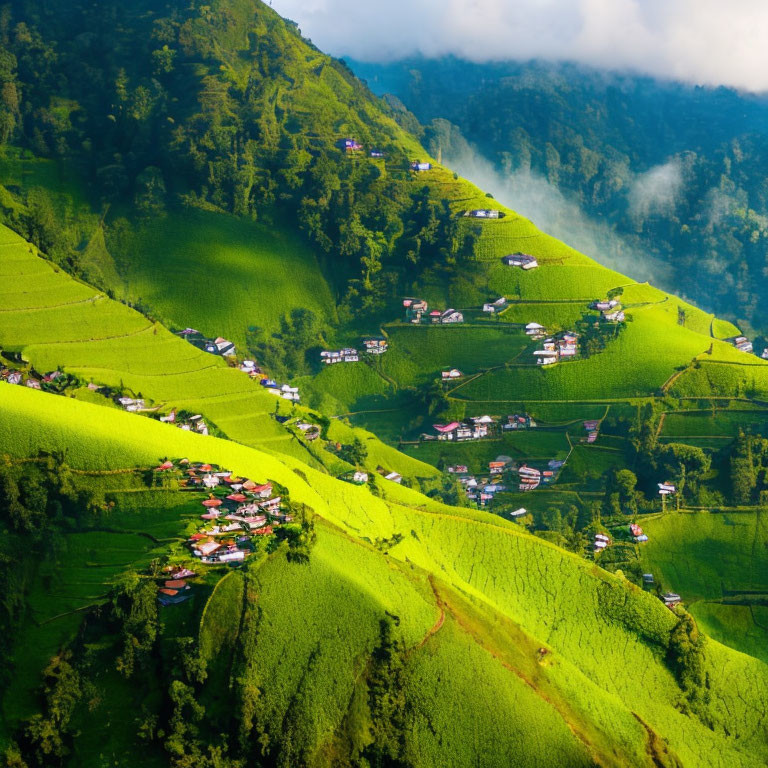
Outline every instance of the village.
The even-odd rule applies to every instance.
[[[331,365],[339,363],[350,363],[359,362],[361,358],[360,353],[357,348],[343,348],[336,350],[322,350],[320,353],[320,360],[323,365]],[[365,354],[373,358],[385,354],[388,349],[388,342],[386,338],[382,336],[364,338],[362,342]]]
[[[275,494],[271,482],[258,483],[212,464],[190,462],[187,458],[174,461],[165,461],[153,471],[159,475],[174,475],[180,489],[202,491],[208,496],[201,501],[202,510],[200,517],[202,522],[197,532],[189,536],[185,546],[192,558],[204,565],[238,565],[254,552],[256,539],[272,536],[279,526],[293,521],[293,516],[284,510],[283,497]],[[182,603],[193,594],[186,580],[195,577],[195,571],[186,567],[171,567],[170,576],[158,589],[158,601],[165,606]]]

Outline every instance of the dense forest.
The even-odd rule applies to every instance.
[[[505,176],[529,171],[545,179],[594,219],[609,226],[637,253],[658,257],[673,267],[666,288],[682,292],[703,306],[761,330],[765,329],[768,305],[762,286],[767,270],[768,188],[763,170],[768,159],[768,103],[764,98],[742,94],[725,88],[698,88],[641,77],[593,71],[572,65],[552,65],[541,63],[474,63],[448,58],[439,60],[416,59],[388,65],[353,63],[353,68],[379,93],[391,93],[424,124],[435,121],[424,137],[433,150],[452,160],[463,136]]]
[[[162,216],[167,207],[189,206],[267,221],[291,216],[314,248],[332,263],[343,317],[377,312],[406,271],[410,280],[429,265],[455,261],[471,251],[472,242],[459,242],[457,225],[443,205],[427,196],[411,176],[401,131],[384,106],[341,64],[307,45],[295,25],[287,24],[263,5],[246,2],[154,2],[88,4],[32,1],[2,7],[0,14],[0,147],[62,162],[85,187],[88,205],[119,241],[138,219]],[[7,185],[0,196],[2,219],[72,271],[78,272],[83,236],[72,198],[58,199],[50,188]],[[386,154],[388,169],[401,167],[399,175],[374,163],[346,161],[336,142],[347,135]]]

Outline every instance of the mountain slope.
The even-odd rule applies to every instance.
[[[676,709],[682,692],[663,660],[675,617],[654,598],[573,556],[475,512],[471,518],[439,505],[384,503],[368,493],[303,468],[306,482],[293,471],[301,465],[212,438],[198,437],[151,422],[134,437],[131,424],[141,418],[13,387],[0,406],[0,429],[5,436],[13,429],[16,451],[79,446],[71,460],[80,466],[121,467],[172,451],[224,463],[240,473],[276,479],[335,527],[320,524],[308,571],[275,555],[245,575],[259,599],[258,633],[244,658],[246,672],[239,685],[257,685],[262,691],[256,723],[294,723],[292,735],[309,764],[323,764],[322,752],[347,713],[358,655],[375,644],[376,618],[385,609],[401,618],[398,634],[413,651],[406,656],[405,694],[413,720],[407,725],[406,750],[411,765],[432,765],[437,754],[455,765],[467,765],[481,732],[470,726],[451,748],[422,740],[420,718],[429,717],[432,729],[453,731],[452,698],[476,709],[466,722],[486,722],[489,700],[500,716],[494,748],[485,754],[489,765],[505,764],[504,754],[523,738],[542,755],[536,728],[553,729],[553,741],[547,740],[547,765],[588,763],[637,765],[663,758],[646,753],[648,735],[636,717],[665,739],[685,764],[760,765],[765,716],[736,702],[759,699],[768,682],[768,667],[708,640],[702,660],[709,679],[709,702],[701,712],[714,731]],[[423,674],[434,680],[434,664],[474,674],[452,674],[446,683],[451,689],[424,689]],[[412,529],[412,533],[382,555],[362,540]],[[288,647],[291,661],[270,672],[273,652]],[[558,738],[569,755],[561,764],[550,749]],[[335,626],[358,626],[339,646]],[[322,702],[328,720],[305,720]],[[563,716],[579,741],[575,741],[555,723]],[[297,636],[294,629],[299,616],[313,628]],[[551,650],[544,663],[532,661],[541,645]],[[507,693],[476,690],[476,678]],[[534,698],[515,682],[517,674],[533,688]],[[524,731],[500,727],[507,720],[520,723]],[[425,577],[434,574],[437,604]],[[361,589],[366,599],[349,598]],[[279,733],[266,726],[272,740]]]

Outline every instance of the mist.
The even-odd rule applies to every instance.
[[[607,267],[614,269],[640,282],[647,281],[660,288],[674,290],[672,271],[668,264],[631,245],[605,223],[591,218],[585,214],[577,203],[568,199],[543,177],[528,170],[520,170],[507,173],[499,170],[473,150],[467,146],[444,154],[443,159],[449,167],[493,195],[495,199],[529,219],[543,231],[563,241]],[[668,174],[654,174],[651,182],[640,177],[637,195],[642,196],[643,204],[657,204],[669,191],[669,187],[664,187],[663,179],[668,181]]]
[[[386,62],[418,55],[432,58],[450,55],[476,62],[537,59],[576,62],[600,69],[641,73],[665,79],[710,86],[723,85],[754,92],[768,91],[768,50],[763,33],[768,27],[768,4],[762,0],[536,0],[390,0],[386,4],[371,2],[350,3],[345,0],[272,0],[276,11],[298,22],[305,34],[328,53],[370,62]]]
[[[634,218],[642,220],[652,215],[665,213],[675,208],[679,200],[684,185],[682,164],[679,158],[674,158],[664,164],[656,166],[643,173],[636,175],[632,182],[628,194],[630,213]]]

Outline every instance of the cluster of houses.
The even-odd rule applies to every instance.
[[[425,441],[440,441],[463,442],[488,438],[497,437],[501,431],[518,430],[536,428],[536,422],[528,414],[512,414],[503,419],[498,420],[488,415],[473,417],[461,422],[455,421],[445,424],[436,424],[432,426],[437,434],[422,434],[421,438]]]
[[[343,138],[336,141],[336,146],[340,149],[349,154],[360,152],[364,150],[364,146],[358,140],[351,138]],[[385,158],[385,153],[378,148],[374,148],[369,151],[369,156],[373,158]]]
[[[225,357],[236,357],[236,348],[234,343],[222,337],[217,337],[213,339],[205,337],[202,333],[192,328],[187,328],[175,334],[185,339],[194,346],[211,354],[219,355]]]
[[[22,385],[31,389],[57,392],[61,391],[60,383],[67,378],[61,371],[57,370],[40,376],[32,372],[26,374],[21,371],[7,367],[0,367],[0,382],[4,382],[12,385]]]
[[[146,410],[146,404],[144,399],[140,398],[134,398],[126,396],[117,396],[114,401],[124,410],[131,413],[137,413]]]
[[[536,257],[526,254],[520,253],[516,253],[502,257],[502,262],[505,266],[518,267],[525,270],[529,270],[539,267]]]
[[[343,348],[338,350],[322,350],[320,353],[321,362],[326,365],[330,365],[338,363],[351,363],[360,361],[360,354],[357,348]],[[376,356],[384,354],[388,351],[388,341],[384,336],[363,338],[362,342],[366,355]]]
[[[489,462],[487,475],[480,477],[470,474],[466,465],[448,466],[447,472],[455,476],[464,489],[468,500],[482,507],[487,506],[498,493],[512,490],[527,491],[534,490],[543,484],[549,485],[555,481],[564,461],[553,460],[539,468],[531,466],[527,462],[519,465],[509,456],[501,455]],[[513,518],[527,514],[525,508],[512,513]]]
[[[284,384],[280,385],[273,379],[266,378],[260,380],[260,385],[269,393],[286,400],[293,402],[300,402],[300,397],[299,388]]]
[[[354,348],[344,348],[337,350],[322,350],[320,353],[321,362],[326,365],[330,365],[338,363],[351,363],[358,362],[360,358],[358,350]]]
[[[475,210],[471,210],[464,213],[465,217],[480,219],[497,219],[504,218],[506,214],[498,210],[492,209],[479,209]]]
[[[557,336],[544,339],[541,349],[537,349],[533,353],[538,365],[548,366],[558,363],[561,359],[575,357],[578,351],[578,335],[572,332],[568,331],[562,333]]]
[[[403,305],[406,311],[406,320],[413,324],[419,324],[426,321],[432,324],[455,324],[464,322],[464,318],[463,313],[452,308],[445,310],[437,310],[429,311],[428,303],[421,299],[407,298],[403,300]]]
[[[583,422],[583,426],[587,434],[586,442],[589,444],[595,443],[599,435],[600,421],[598,420],[591,420]]]
[[[174,605],[184,602],[192,596],[192,590],[187,580],[196,576],[195,572],[186,568],[178,568],[174,566],[167,566],[165,570],[170,578],[165,578],[162,584],[158,588],[158,601],[161,605],[166,606]]]
[[[603,320],[607,322],[618,323],[624,322],[626,318],[624,310],[622,309],[618,300],[614,299],[605,299],[594,301],[589,307],[600,312]]]
[[[268,482],[260,484],[211,464],[191,463],[185,458],[177,463],[166,461],[155,469],[156,473],[175,472],[180,473],[180,487],[207,491],[208,497],[201,502],[203,510],[200,516],[203,523],[199,531],[189,537],[188,544],[192,555],[207,564],[225,564],[242,562],[252,552],[254,538],[272,534],[278,525],[292,521],[292,516],[282,511],[282,498],[273,494],[273,485]]]
[[[159,420],[164,423],[172,424],[185,431],[190,431],[205,435],[209,435],[209,429],[207,424],[201,414],[196,414],[188,416],[184,416],[178,413],[174,407],[167,415],[160,416]]]
[[[749,353],[753,353],[753,343],[743,336],[739,336],[732,339],[733,346],[737,349],[743,352]]]
[[[493,418],[487,415],[477,417],[472,417],[464,422],[453,421],[446,424],[437,424],[433,425],[436,435],[422,434],[422,441],[446,441],[461,442],[488,438],[495,429],[496,422]]]
[[[508,303],[506,297],[501,297],[492,302],[485,303],[483,306],[483,312],[492,315],[500,312],[507,307]]]

